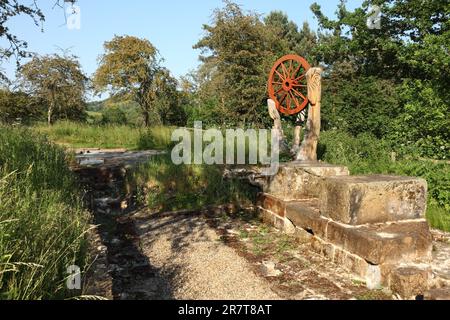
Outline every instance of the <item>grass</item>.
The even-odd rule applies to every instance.
[[[172,128],[168,127],[154,127],[147,129],[139,128],[123,125],[92,125],[80,123],[64,121],[60,121],[51,126],[44,124],[39,124],[32,127],[33,130],[45,135],[53,142],[74,148],[123,148],[131,150],[144,149],[166,149],[170,142]]]
[[[224,180],[221,166],[195,165],[174,165],[171,160],[170,155],[162,155],[153,158],[147,163],[142,165],[136,170],[132,174],[128,179],[129,183],[135,185],[140,192],[140,200],[146,204],[151,208],[158,211],[165,211],[185,209],[199,209],[209,205],[218,205],[230,203],[239,203],[252,202],[255,198],[257,191],[246,183],[238,180]]]
[[[62,148],[56,146],[43,137],[28,130],[0,126],[0,299],[56,299],[77,296],[80,292],[67,290],[65,285],[67,266],[76,265],[83,269],[86,264],[86,246],[85,233],[88,227],[89,215],[83,208],[80,194],[75,180],[66,163],[66,156]]]
[[[429,188],[429,195],[427,217],[433,227],[444,230],[450,231],[450,164],[444,162],[438,163],[414,158],[400,152],[396,156],[396,161],[392,160],[393,146],[388,142],[366,134],[354,137],[344,132],[333,130],[322,133],[318,152],[321,160],[334,164],[339,164],[348,166],[352,174],[390,174],[421,177],[427,180]],[[149,178],[148,184],[156,183],[159,187],[161,192],[167,192],[170,196],[153,192],[148,198],[156,204],[164,200],[176,203],[171,207],[179,207],[185,204],[188,208],[202,205],[206,205],[210,202],[225,201],[230,194],[223,191],[229,189],[229,183],[220,188],[222,181],[219,167],[193,166],[174,166],[168,161],[150,164],[147,169],[141,170],[142,179]],[[174,145],[170,138],[173,128],[163,127],[155,127],[147,130],[124,126],[92,126],[67,122],[60,122],[49,128],[45,125],[37,126],[35,130],[47,134],[51,140],[69,145],[73,147],[89,147],[143,149],[151,149],[170,150]],[[173,182],[176,177],[182,177],[186,182]],[[284,130],[288,137],[293,135],[290,129]],[[176,185],[172,189],[168,187],[168,180]],[[210,175],[211,182],[207,182],[206,178]],[[214,192],[218,193],[218,197],[214,197]],[[153,170],[154,174],[147,174]]]

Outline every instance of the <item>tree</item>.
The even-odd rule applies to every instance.
[[[319,5],[314,4],[310,7],[318,20],[321,31],[319,37],[318,56],[327,69],[324,79],[324,115],[325,127],[343,127],[355,135],[365,132],[370,132],[380,137],[388,137],[397,145],[413,145],[421,156],[448,158],[450,149],[446,141],[449,135],[445,114],[449,112],[448,99],[448,87],[450,87],[450,58],[448,46],[450,39],[450,2],[443,0],[382,0],[364,1],[361,7],[349,12],[342,0],[337,8],[337,19],[329,19],[322,13]],[[382,12],[380,29],[369,29],[366,24],[370,13],[370,4],[379,6]]]
[[[50,126],[53,122],[55,113],[63,114],[68,117],[77,116],[85,109],[85,96],[88,79],[84,74],[76,57],[67,55],[63,56],[55,54],[54,55],[38,56],[34,56],[31,61],[19,68],[18,73],[18,77],[20,84],[24,91],[41,100],[47,107],[47,121]]]
[[[154,97],[151,92],[155,76],[160,67],[157,57],[157,49],[152,45],[150,41],[131,36],[115,36],[111,41],[105,42],[104,46],[105,52],[100,58],[100,64],[94,75],[93,81],[94,87],[98,93],[110,89],[113,94],[124,94],[132,96],[139,105],[143,114],[145,126],[149,126],[152,109],[152,104]]]
[[[155,108],[155,115],[157,118],[157,122],[164,125],[177,125],[182,126],[186,124],[186,114],[184,110],[181,106],[181,95],[177,89],[178,82],[175,78],[171,76],[169,70],[165,68],[160,68],[155,74],[154,80],[151,88],[149,92],[150,98],[149,100],[153,101]]]
[[[295,22],[289,20],[288,16],[284,13],[279,11],[272,11],[264,18],[264,22],[267,28],[269,33],[272,33],[274,38],[272,42],[275,45],[271,48],[277,55],[279,57],[291,53],[299,55],[305,58],[311,65],[315,65],[317,62],[317,57],[315,56],[315,52],[317,44],[317,36],[310,28],[308,23],[304,22],[300,30]]]
[[[269,37],[266,26],[260,21],[259,15],[252,13],[245,14],[238,5],[225,0],[225,8],[215,10],[212,25],[203,25],[206,35],[193,47],[201,50],[200,59],[203,63],[201,72],[206,75],[206,84],[213,84],[213,88],[209,92],[209,99],[216,99],[221,114],[220,119],[228,124],[243,125],[259,125],[267,120],[265,101],[266,97],[266,78],[274,59],[274,55],[271,50],[273,37]]]
[[[33,119],[41,117],[40,107],[37,101],[24,92],[18,91],[12,91],[8,89],[0,89],[0,122],[9,123],[13,123],[18,121],[22,123],[26,123]]]

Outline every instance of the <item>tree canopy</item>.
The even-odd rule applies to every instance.
[[[139,38],[131,36],[115,36],[111,41],[105,42],[104,46],[105,52],[100,58],[99,65],[93,79],[94,88],[98,91],[109,91],[113,94],[118,95],[131,96],[140,106],[144,119],[145,126],[148,126],[151,122],[167,124],[170,114],[175,111],[176,117],[181,114],[175,110],[180,111],[177,99],[177,81],[170,74],[168,70],[160,66],[160,61],[157,50],[149,40]]]
[[[85,98],[88,78],[84,74],[76,57],[67,55],[65,56],[54,54],[55,55],[38,56],[34,56],[31,61],[20,67],[18,71],[18,78],[22,89],[32,96],[37,98],[45,105],[47,105],[47,119],[49,126],[54,120],[54,116],[73,118],[82,114],[85,108]]]

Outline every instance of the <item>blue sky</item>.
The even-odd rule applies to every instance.
[[[69,30],[65,24],[64,10],[58,7],[52,8],[55,0],[37,0],[46,17],[43,33],[28,17],[17,17],[11,20],[9,24],[10,29],[22,39],[26,40],[29,45],[29,50],[41,54],[48,54],[58,52],[59,48],[68,49],[79,57],[84,71],[90,75],[96,70],[98,56],[103,52],[102,46],[105,41],[109,40],[115,35],[131,35],[149,39],[159,50],[161,55],[165,59],[164,64],[177,77],[185,74],[197,66],[199,51],[191,48],[203,34],[202,25],[211,21],[212,12],[215,8],[224,6],[221,0],[168,0],[164,1],[146,0],[77,0],[81,11],[80,20],[80,29]],[[253,10],[264,15],[273,10],[280,10],[287,13],[290,19],[301,25],[304,21],[308,21],[313,29],[317,29],[317,23],[309,8],[313,2],[319,3],[327,16],[333,16],[339,0],[236,0],[246,10]],[[15,75],[15,62],[3,63],[2,67],[11,78]],[[349,0],[347,6],[351,9],[361,5],[362,0]]]

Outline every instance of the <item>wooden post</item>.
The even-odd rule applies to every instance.
[[[309,104],[308,116],[305,135],[299,151],[295,160],[304,161],[317,161],[317,147],[319,139],[321,122],[320,112],[321,104],[321,77],[322,69],[318,68],[310,68],[306,74],[308,93],[308,98],[310,105]]]
[[[268,105],[268,109],[270,117],[273,119],[274,123],[273,129],[275,129],[277,133],[279,142],[280,151],[285,152],[286,152],[287,148],[287,146],[284,135],[283,128],[282,130],[281,118],[276,106],[275,102],[271,99],[267,100]]]

